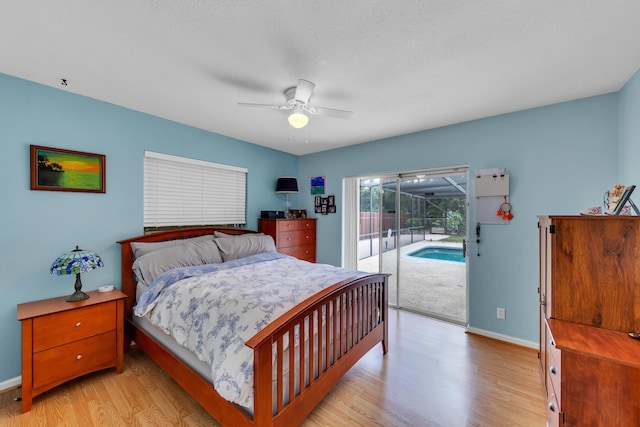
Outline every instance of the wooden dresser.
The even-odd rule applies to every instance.
[[[539,216],[540,256],[540,359],[543,382],[547,393],[549,426],[623,426],[640,425],[640,341],[630,338],[628,332],[640,332],[640,218],[633,216]]]
[[[118,290],[101,293],[96,291],[88,292],[90,299],[74,302],[66,302],[67,296],[17,305],[17,317],[22,323],[22,412],[30,411],[33,398],[67,381],[85,374],[114,366],[119,374],[123,371],[124,300],[127,296]]]
[[[303,219],[259,219],[258,226],[258,231],[270,235],[274,238],[278,252],[296,257],[300,259],[312,262],[316,262],[316,219],[307,218]]]

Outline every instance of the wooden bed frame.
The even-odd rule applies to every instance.
[[[122,259],[122,290],[128,297],[125,301],[125,351],[133,341],[223,426],[286,426],[299,425],[351,367],[380,341],[384,355],[387,351],[388,315],[387,274],[375,274],[334,284],[299,304],[264,328],[245,344],[254,350],[254,409],[253,416],[239,406],[224,399],[214,390],[209,379],[204,378],[132,322],[133,307],[136,293],[136,285],[131,267],[134,260],[130,242],[154,242],[188,238],[211,234],[218,231],[228,234],[255,233],[243,228],[194,228],[154,233],[119,241]],[[299,360],[305,361],[303,369],[298,369],[284,381],[283,358],[289,358],[289,365],[293,366],[294,352],[283,352],[285,337],[293,336],[298,329],[305,332],[317,330],[317,340],[309,340],[309,346],[299,345]],[[277,354],[275,396],[273,392],[272,356],[275,347]],[[296,376],[300,385],[293,396],[285,396],[284,389],[293,390]],[[322,313],[329,313],[332,320],[319,323],[317,319],[322,319]]]

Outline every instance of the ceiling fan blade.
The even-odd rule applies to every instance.
[[[299,79],[296,88],[294,99],[304,104],[308,104],[311,96],[315,87],[315,84],[309,81],[303,79]]]
[[[271,104],[267,104],[247,103],[238,103],[239,106],[248,107],[270,108],[277,109],[287,109],[290,107],[286,106],[276,105]]]
[[[345,119],[350,119],[354,115],[353,111],[335,109],[320,107],[310,107],[309,112],[316,115],[328,116],[329,117]]]

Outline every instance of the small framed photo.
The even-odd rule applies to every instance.
[[[322,213],[322,206],[318,205],[319,206],[315,206],[315,213]]]
[[[328,202],[328,198],[324,197],[323,197],[321,201],[321,203],[324,207],[325,206],[329,204]]]
[[[335,196],[333,195],[329,195],[327,199],[328,199],[328,205],[331,206],[335,206]]]
[[[329,205],[328,208],[328,213],[336,213],[336,206],[334,205]]]
[[[314,206],[321,206],[322,203],[321,202],[322,197],[320,196],[315,196],[315,201]]]
[[[31,190],[105,193],[105,155],[31,145],[30,150],[30,156]]]
[[[328,213],[328,206],[327,204],[323,204],[321,208],[321,212],[324,216],[325,215]]]
[[[306,218],[307,214],[306,215],[306,210],[295,209],[291,209],[293,210],[290,210],[290,217],[293,218]]]
[[[316,177],[312,177],[311,180],[311,193],[312,195],[319,194],[324,194],[325,190],[325,176],[318,176]]]

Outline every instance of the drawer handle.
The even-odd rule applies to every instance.
[[[289,241],[293,240],[289,237],[286,239]]]
[[[81,355],[83,354],[78,354],[76,357],[77,360],[81,360],[83,356]]]
[[[556,374],[556,368],[553,364],[550,368],[550,372],[553,374]]]
[[[82,323],[81,322],[77,322],[75,326],[78,327],[82,326]]]
[[[553,402],[549,402],[548,407],[550,411],[555,412],[555,403]]]

